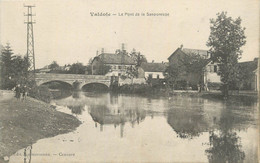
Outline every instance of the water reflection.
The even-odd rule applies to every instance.
[[[222,130],[219,134],[212,132],[211,131],[209,139],[210,141],[210,148],[206,150],[208,157],[210,163],[223,163],[227,162],[232,163],[243,162],[243,161],[245,158],[245,153],[242,149],[242,146],[240,142],[241,141],[239,136],[237,136],[236,132],[228,131],[224,132]]]
[[[92,118],[95,122],[100,124],[100,131],[103,131],[103,125],[108,125],[113,124],[115,128],[120,125],[121,137],[123,137],[124,127],[124,126],[126,122],[130,122],[133,128],[136,122],[138,124],[145,119],[146,115],[146,111],[142,109],[136,108],[134,109],[130,108],[116,107],[118,106],[111,107],[109,108],[108,106],[104,105],[93,105],[89,106],[89,112]],[[97,124],[95,124],[95,127],[97,127]],[[111,105],[114,103],[110,103]]]
[[[57,105],[67,113],[71,113],[75,115],[82,121],[82,125],[78,127],[77,131],[38,141],[34,146],[35,153],[47,153],[53,154],[60,152],[75,153],[75,157],[55,157],[65,162],[76,162],[81,159],[84,162],[187,162],[256,162],[257,148],[255,141],[257,131],[256,127],[258,108],[256,102],[230,101],[224,102],[220,101],[216,101],[195,97],[176,96],[169,98],[151,98],[132,95],[120,95],[104,93],[90,93],[76,92],[71,97],[52,101]],[[32,156],[34,161],[41,158]]]
[[[84,110],[85,110],[84,107],[85,106],[77,105],[68,105],[67,107],[70,109],[72,114],[81,115]]]
[[[209,135],[210,147],[205,151],[208,157],[209,162],[216,163],[227,162],[231,163],[244,162],[246,155],[244,151],[243,152],[243,147],[241,143],[241,137],[236,133],[242,130],[246,130],[249,126],[255,123],[254,119],[252,114],[255,114],[254,109],[250,108],[239,108],[242,106],[253,106],[245,101],[245,105],[240,103],[242,105],[235,105],[229,102],[223,105],[223,109],[221,111],[221,115],[218,122],[217,121],[218,128],[211,131]],[[257,159],[255,154],[253,159],[253,160]]]
[[[29,146],[25,148],[24,149],[24,163],[31,163],[32,149],[32,145]]]
[[[72,98],[77,99],[81,98],[80,97],[80,91],[73,91],[72,94]]]
[[[204,132],[208,130],[209,126],[208,122],[204,119],[203,115],[201,110],[193,110],[189,112],[190,111],[184,110],[170,110],[167,115],[167,121],[169,124],[178,135],[179,137],[184,138],[191,138],[196,137],[200,135],[200,133]]]

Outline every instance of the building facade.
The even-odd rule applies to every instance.
[[[119,52],[121,53],[114,53],[116,54],[108,53],[102,53],[94,58],[91,64],[92,74],[95,75],[117,76],[125,75],[127,71],[135,66],[135,63],[133,59],[125,53],[123,52]],[[101,69],[110,69],[104,74],[102,74],[100,73],[104,71]]]
[[[142,78],[149,79],[164,79],[165,77],[164,78],[164,73],[168,65],[168,63],[142,63],[139,68],[138,71],[138,77],[140,78],[144,77]]]

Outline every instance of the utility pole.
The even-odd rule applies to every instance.
[[[35,14],[32,14],[32,8],[36,6],[32,5],[24,5],[25,8],[27,8],[27,14],[25,14],[23,15],[27,17],[27,21],[23,23],[27,24],[27,53],[26,53],[29,64],[28,71],[29,72],[28,77],[29,80],[33,80],[35,76],[35,61],[34,44],[33,26],[33,24],[37,23],[32,19]]]

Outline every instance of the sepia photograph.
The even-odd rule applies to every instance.
[[[259,30],[260,0],[109,0],[0,0],[0,163],[88,163],[97,162],[122,163],[148,162],[191,163],[260,163],[259,109],[260,35]]]

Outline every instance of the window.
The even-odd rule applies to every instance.
[[[152,79],[152,76],[154,75],[150,74],[149,74],[148,78],[151,79]]]
[[[161,78],[160,77],[159,73],[158,75],[157,73],[157,79]]]
[[[119,66],[118,65],[118,69],[121,69],[123,67]]]
[[[217,65],[214,65],[214,72],[217,72]]]
[[[210,72],[213,72],[213,65],[210,65],[209,68],[210,68]]]

